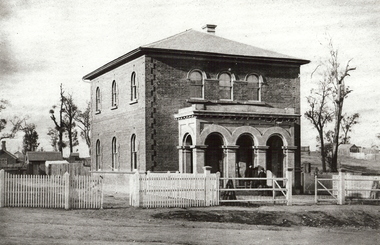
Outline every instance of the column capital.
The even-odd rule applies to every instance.
[[[298,147],[296,146],[283,146],[282,149],[286,151],[293,151],[297,150]]]
[[[224,145],[223,144],[222,149],[236,150],[239,149],[239,146],[237,145]]]
[[[253,150],[254,149],[256,153],[262,153],[266,152],[269,148],[269,146],[253,146]]]
[[[190,148],[193,149],[203,149],[203,150],[207,148],[207,145],[191,145]]]

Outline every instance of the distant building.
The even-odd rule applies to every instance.
[[[27,172],[28,174],[37,175],[43,175],[47,174],[46,164],[45,166],[46,161],[56,161],[63,160],[63,159],[60,152],[30,152],[30,151],[26,153],[26,156],[25,161],[27,168]]]
[[[350,153],[359,153],[360,151],[360,147],[359,147],[354,144],[340,144],[338,148],[338,155],[345,156],[350,156]]]
[[[24,173],[26,169],[23,159],[18,158],[17,156],[7,151],[6,146],[6,141],[1,141],[2,144],[0,152],[0,169],[2,169],[9,173],[16,174],[22,174]]]

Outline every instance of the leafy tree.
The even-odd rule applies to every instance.
[[[59,132],[55,129],[53,128],[49,128],[48,131],[47,135],[50,136],[50,143],[53,148],[54,151],[58,151]]]
[[[349,144],[350,142],[350,137],[347,133],[352,132],[352,127],[360,122],[358,120],[360,116],[359,113],[354,113],[354,114],[350,116],[346,114],[345,113],[342,117],[341,127],[343,132],[343,135],[341,135],[341,144]]]
[[[91,147],[90,128],[90,119],[91,105],[89,101],[86,108],[83,112],[79,110],[77,115],[75,119],[78,123],[77,127],[78,126],[81,130],[81,132],[80,134],[83,140],[84,139],[85,140],[88,147],[90,154],[91,152]]]
[[[63,123],[66,130],[67,135],[69,143],[70,151],[71,154],[73,151],[73,147],[79,145],[78,137],[77,136],[77,132],[75,128],[76,127],[76,123],[75,118],[77,117],[78,113],[78,108],[75,104],[74,102],[71,94],[70,94],[66,96],[63,96],[63,108],[64,118]]]
[[[36,125],[34,124],[26,124],[26,125],[22,127],[22,131],[25,133],[23,139],[23,151],[24,155],[27,151],[36,151],[37,147],[39,146],[38,139],[39,137],[37,132],[36,131]]]

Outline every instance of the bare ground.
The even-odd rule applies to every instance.
[[[128,208],[121,205],[116,205],[100,210],[71,210],[12,208],[0,208],[0,244],[345,244],[377,244],[380,239],[380,206],[375,205],[347,205],[343,206],[331,205],[279,206],[239,207],[224,206],[205,208],[193,208],[181,209],[177,208],[151,209]]]

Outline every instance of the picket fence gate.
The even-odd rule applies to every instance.
[[[349,173],[339,172],[338,176],[333,174],[332,179],[322,179],[317,176],[315,178],[315,202],[317,203],[323,201],[330,201],[335,202],[340,205],[345,204],[347,200],[358,200],[373,201],[380,202],[380,176],[371,176],[353,175]],[[331,189],[327,188],[323,181],[330,181]],[[328,193],[329,198],[321,198],[323,192]]]
[[[189,207],[210,206],[219,205],[219,173],[211,174],[209,170],[205,170],[205,174],[198,174],[170,173],[152,173],[148,172],[143,174],[136,172],[130,180],[130,205],[134,207],[152,208],[161,207]]]
[[[13,175],[0,170],[0,207],[24,207],[43,208],[86,209],[98,209],[103,207],[103,181],[101,177],[93,176],[70,176],[67,172],[63,176],[55,175],[47,175],[43,176],[39,175]]]

